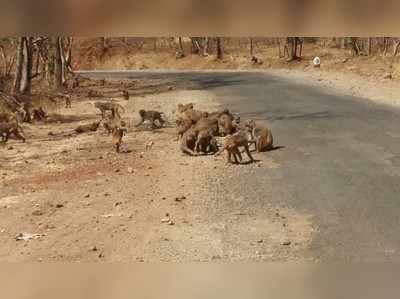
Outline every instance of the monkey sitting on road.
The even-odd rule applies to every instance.
[[[139,114],[141,118],[141,119],[137,125],[135,125],[135,127],[139,127],[141,125],[146,121],[149,121],[153,130],[155,128],[157,127],[160,127],[164,126],[165,122],[166,121],[162,118],[163,112],[161,112],[150,110],[145,110],[141,109],[140,111],[139,109]],[[157,121],[158,122],[158,126],[154,123]]]
[[[273,142],[273,137],[271,131],[267,128],[256,124],[255,120],[250,120],[245,123],[245,127],[246,127],[251,137],[250,143],[254,144],[257,152],[268,151],[274,149]]]
[[[122,112],[125,112],[125,109],[120,105],[114,102],[96,102],[94,105],[94,107],[100,110],[102,117],[102,119],[104,119],[106,115],[106,111],[111,111],[112,117],[117,117],[121,118],[119,111],[122,110]]]
[[[219,135],[218,120],[206,117],[205,118],[201,118],[193,127],[197,135],[200,131],[206,130],[209,130],[212,134],[213,136],[217,136]]]
[[[177,128],[176,126],[177,134],[177,142],[181,137],[182,139],[183,134],[192,127],[192,123],[191,120],[185,119],[177,119],[176,122]]]
[[[192,127],[183,134],[181,141],[181,145],[180,148],[183,153],[193,156],[197,156],[198,155],[195,151],[196,143],[197,139],[197,135],[194,131]]]
[[[16,138],[25,142],[26,140],[22,129],[18,124],[17,122],[0,122],[0,135],[3,143],[7,143],[8,139],[12,135]]]
[[[210,153],[214,154],[218,152],[218,146],[217,142],[215,138],[209,130],[203,130],[198,133],[196,142],[195,147],[195,151],[199,153],[203,153],[206,154]]]

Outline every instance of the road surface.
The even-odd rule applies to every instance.
[[[238,196],[254,195],[246,197],[247,204],[256,207],[261,207],[267,202],[282,206],[286,206],[311,215],[318,232],[313,239],[309,254],[315,258],[325,260],[377,261],[386,260],[400,260],[400,111],[394,108],[376,104],[364,99],[334,94],[323,90],[299,84],[264,73],[236,72],[98,72],[89,74],[93,77],[118,78],[168,78],[172,80],[188,80],[197,82],[201,88],[215,93],[221,104],[240,114],[244,118],[252,118],[267,125],[272,129],[276,145],[285,148],[270,153],[281,167],[268,171],[264,169],[252,174],[244,174],[241,179],[235,178],[230,182]],[[214,185],[210,181],[210,189]]]

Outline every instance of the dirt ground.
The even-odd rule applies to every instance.
[[[12,139],[6,146],[0,146],[0,261],[138,261],[142,262],[171,261],[277,261],[304,260],[315,230],[308,215],[302,215],[290,209],[270,205],[263,210],[256,210],[246,204],[246,198],[236,197],[231,185],[242,172],[253,172],[257,166],[269,169],[280,166],[265,155],[256,156],[262,162],[243,166],[227,165],[224,154],[218,157],[210,156],[190,157],[180,153],[174,127],[174,109],[178,103],[192,102],[200,109],[211,111],[221,108],[213,95],[209,92],[175,86],[171,87],[171,82],[148,82],[143,87],[136,81],[134,90],[139,91],[127,101],[119,97],[115,87],[85,87],[100,90],[125,107],[124,118],[129,124],[120,155],[114,152],[110,138],[102,127],[98,132],[76,135],[64,134],[72,131],[77,125],[91,122],[100,118],[92,103],[103,98],[88,98],[83,91],[73,97],[72,108],[65,108],[61,104],[52,109],[46,121],[24,126],[27,143]],[[132,126],[138,121],[137,112],[141,108],[163,110],[171,125],[154,131]]]

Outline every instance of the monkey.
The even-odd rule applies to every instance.
[[[102,117],[102,119],[104,119],[106,115],[106,111],[111,111],[112,115],[112,117],[117,117],[121,118],[119,111],[122,110],[122,112],[125,112],[125,109],[120,105],[114,102],[96,102],[94,105],[94,107],[100,110]]]
[[[11,135],[15,135],[13,136],[25,143],[26,139],[24,136],[25,135],[22,129],[18,124],[17,122],[0,122],[0,134],[3,143],[6,143]]]
[[[196,124],[200,119],[204,118],[205,114],[204,115],[202,111],[191,109],[189,109],[182,113],[182,118],[186,118],[192,121],[193,124]]]
[[[165,120],[162,118],[163,112],[161,112],[150,110],[145,110],[141,109],[140,111],[139,109],[139,114],[141,118],[141,119],[137,125],[134,126],[137,127],[138,127],[143,124],[146,120],[150,121],[151,125],[152,129],[156,128],[155,123],[155,121],[158,121],[159,125],[159,127],[161,127],[165,124]]]
[[[245,127],[246,127],[248,132],[251,137],[250,143],[255,145],[256,152],[260,152],[272,150],[274,148],[273,143],[273,137],[271,131],[267,128],[256,124],[255,120],[250,120],[245,123]]]
[[[103,126],[109,134],[111,134],[114,128],[121,127],[126,127],[126,122],[118,118],[113,118],[108,117],[107,119],[102,121]]]
[[[89,132],[93,132],[97,131],[98,128],[100,124],[100,122],[89,123],[91,124],[82,125],[78,126],[75,130],[75,132],[79,134]]]
[[[221,136],[224,136],[232,134],[235,132],[235,126],[233,123],[233,116],[223,113],[218,119],[218,125]]]
[[[183,134],[181,141],[181,145],[180,148],[182,152],[191,156],[197,156],[197,152],[196,154],[195,149],[197,139],[197,135],[194,131],[192,127]]]
[[[41,121],[41,120],[46,118],[47,116],[46,112],[45,112],[41,106],[38,108],[33,110],[32,113],[33,113],[32,118],[36,121]]]
[[[120,151],[120,147],[122,143],[122,139],[124,135],[125,132],[126,134],[126,129],[118,127],[114,127],[112,131],[112,141],[113,145],[115,148],[117,153],[121,152]]]
[[[198,133],[196,142],[195,147],[195,151],[199,153],[201,152],[205,154],[211,153],[215,154],[218,150],[218,146],[217,142],[215,138],[210,131],[211,130],[203,130]]]
[[[240,161],[242,160],[241,155],[239,151],[239,147],[244,147],[245,151],[251,162],[254,162],[254,159],[251,154],[249,150],[249,140],[247,136],[244,132],[240,131],[232,135],[227,135],[224,146],[221,151],[216,154],[218,155],[221,153],[225,150],[227,151],[227,161],[228,163],[232,163],[231,159],[231,155],[233,154],[235,161],[236,165],[238,162],[236,155],[237,156],[238,156]]]
[[[251,60],[252,64],[256,64],[260,65],[263,64],[263,61],[259,58],[255,56],[253,56]]]
[[[218,120],[208,118],[209,117],[203,118],[202,118],[195,124],[193,128],[197,135],[200,131],[205,130],[210,130],[210,131],[213,136],[217,136],[219,135]]]
[[[70,95],[65,95],[65,108],[70,108],[72,107],[71,103],[71,99]]]
[[[188,110],[193,109],[194,109],[194,107],[193,103],[183,104],[179,103],[177,109],[178,112],[181,113],[182,113]]]
[[[176,126],[177,134],[177,142],[181,137],[182,139],[183,134],[192,127],[192,121],[185,118],[183,119],[177,119],[176,122],[177,128]]]
[[[123,90],[122,93],[123,98],[128,101],[130,99],[130,95],[128,91],[127,90]]]

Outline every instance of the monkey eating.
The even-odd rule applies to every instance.
[[[103,120],[106,116],[106,111],[111,111],[112,117],[117,117],[121,118],[119,111],[122,110],[122,112],[125,112],[125,109],[120,105],[114,102],[96,102],[94,105],[94,107],[100,110],[102,117]]]
[[[139,109],[139,115],[141,119],[138,124],[135,125],[135,127],[138,127],[142,125],[145,121],[149,121],[151,125],[152,130],[153,129],[158,127],[159,128],[165,125],[165,121],[162,117],[163,113],[161,112],[150,110],[145,110],[141,109],[140,111]],[[158,122],[158,126],[157,127],[155,123],[156,121]]]

